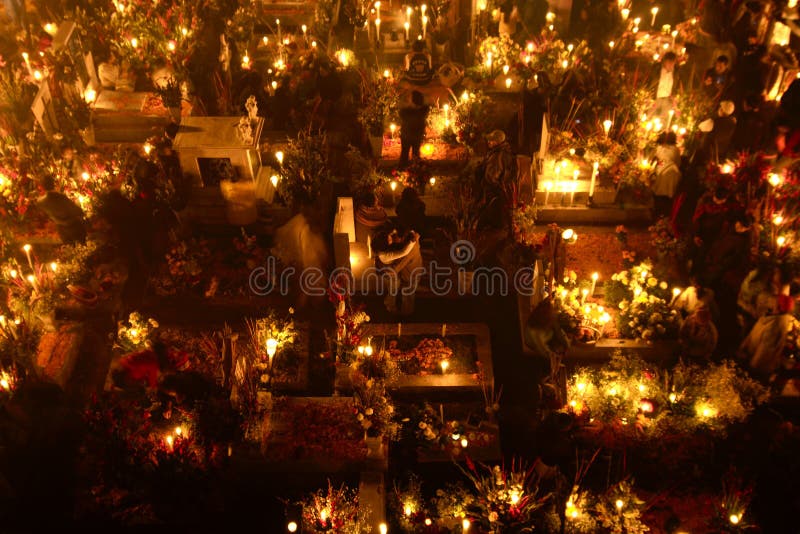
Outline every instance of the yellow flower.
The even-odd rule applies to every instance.
[[[658,283],[657,279],[653,277],[650,277],[647,281],[647,285],[651,287],[655,287]]]

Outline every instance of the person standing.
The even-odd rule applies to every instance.
[[[399,163],[400,168],[407,166],[409,162],[409,154],[415,159],[419,159],[420,155],[420,147],[424,138],[427,119],[429,108],[425,103],[423,94],[418,91],[411,92],[411,106],[400,109],[401,129],[401,151]]]
[[[430,83],[433,75],[433,65],[431,55],[425,51],[425,43],[421,40],[415,40],[412,46],[412,51],[405,56],[405,68],[406,72],[405,77],[408,81],[415,85],[424,86]]]
[[[665,132],[660,135],[655,155],[658,163],[653,180],[652,187],[654,198],[656,216],[670,216],[674,196],[681,178],[680,165],[681,156],[677,144],[676,135],[672,132]]]
[[[499,7],[499,14],[498,33],[501,38],[505,37],[511,39],[516,34],[519,18],[519,12],[514,0],[505,0]]]

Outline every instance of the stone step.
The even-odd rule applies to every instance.
[[[621,208],[616,205],[596,205],[590,208],[585,206],[563,207],[550,206],[538,208],[537,223],[544,224],[548,223],[597,224],[618,224],[651,222],[653,218],[652,210],[648,207],[641,205],[632,205]]]

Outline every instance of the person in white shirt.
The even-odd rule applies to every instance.
[[[397,296],[400,291],[400,281],[406,287],[416,283],[414,270],[422,265],[422,261],[419,249],[419,235],[412,231],[405,237],[401,236],[395,229],[390,232],[378,235],[372,243],[373,249],[376,253],[378,267],[386,268],[390,271],[385,289],[384,304],[390,313],[397,313]],[[412,291],[403,290],[401,297],[402,313],[407,315],[413,311],[414,301],[414,296]]]
[[[677,63],[677,56],[672,52],[667,52],[664,56],[660,64],[655,82],[656,112],[660,115],[665,115],[673,106],[673,98],[677,93],[680,84],[676,67]]]

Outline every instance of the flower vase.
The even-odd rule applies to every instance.
[[[176,123],[181,123],[181,106],[169,106],[168,109],[169,115],[171,120]]]
[[[383,136],[375,136],[371,134],[369,136],[370,145],[372,150],[372,153],[375,159],[381,159],[382,155],[383,143]]]
[[[382,459],[384,455],[383,452],[384,444],[383,435],[379,435],[374,437],[366,436],[365,438],[365,442],[367,450],[367,458],[372,459]]]

